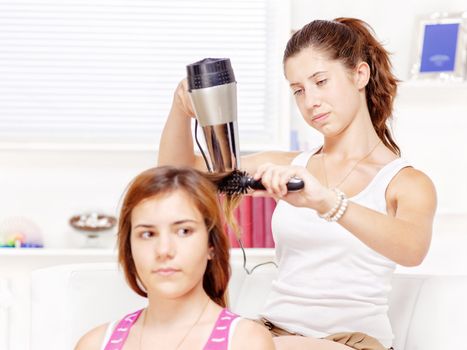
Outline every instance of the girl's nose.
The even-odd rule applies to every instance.
[[[321,103],[321,99],[320,98],[316,93],[306,92],[305,93],[305,106],[307,109],[311,109],[315,108],[320,107]]]
[[[158,259],[164,260],[168,258],[172,258],[174,256],[175,252],[175,243],[173,238],[171,234],[160,234],[155,245],[156,255]]]

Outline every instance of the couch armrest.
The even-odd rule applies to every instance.
[[[398,350],[423,350],[458,349],[465,348],[465,331],[467,324],[467,304],[465,296],[467,295],[467,276],[448,276],[395,274],[389,305],[389,314],[396,338],[394,348]]]
[[[98,325],[120,318],[129,312],[136,310],[146,305],[146,300],[133,292],[126,284],[123,276],[116,263],[87,263],[83,264],[60,265],[36,270],[32,272],[31,309],[31,350],[45,350],[72,349],[78,340],[85,332]]]

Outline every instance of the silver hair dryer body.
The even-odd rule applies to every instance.
[[[202,128],[208,150],[210,161],[209,168],[215,172],[223,172],[240,168],[240,156],[237,117],[237,104],[236,83],[230,60],[226,58],[207,58],[187,66],[188,89],[197,119]]]

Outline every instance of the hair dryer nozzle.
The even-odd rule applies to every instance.
[[[202,89],[225,84],[236,83],[235,78],[230,59],[226,58],[207,58],[186,66],[187,70],[188,90],[190,92],[195,89]]]

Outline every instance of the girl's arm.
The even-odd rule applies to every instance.
[[[351,232],[364,243],[376,251],[401,265],[408,266],[416,266],[422,262],[428,251],[431,240],[433,220],[437,202],[435,189],[433,183],[424,173],[412,168],[405,168],[391,181],[386,194],[388,208],[392,208],[391,212],[387,215],[372,210],[357,204],[350,202],[346,212],[338,222],[345,228]]]
[[[195,115],[187,91],[187,82],[185,78],[179,84],[174,94],[172,106],[167,120],[163,130],[159,146],[158,165],[190,166],[202,170],[207,170],[202,157],[195,155],[193,145],[191,126],[192,117]]]
[[[389,214],[384,214],[355,203],[349,200],[347,210],[337,223],[341,225],[372,249],[401,265],[408,266],[415,266],[422,262],[428,250],[431,241],[432,227],[436,204],[436,192],[432,181],[422,172],[412,168],[408,167],[401,170],[390,183],[386,192],[386,200]],[[297,207],[307,207],[315,210],[320,214],[324,214],[336,205],[337,198],[335,192],[322,186],[304,167],[290,166],[278,166],[266,164],[259,167],[254,177],[261,177],[268,190],[269,195],[278,199],[282,199]],[[305,186],[302,191],[287,193],[285,185],[288,179],[295,176],[304,180]]]

